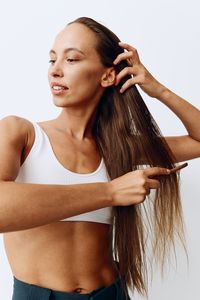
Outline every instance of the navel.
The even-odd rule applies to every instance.
[[[78,288],[74,290],[73,293],[81,294],[83,292],[83,288]]]

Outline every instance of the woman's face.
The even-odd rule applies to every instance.
[[[78,105],[85,105],[92,102],[95,103],[99,100],[104,90],[101,84],[102,75],[104,74],[106,69],[102,64],[98,55],[95,49],[96,40],[95,35],[92,31],[82,24],[74,23],[65,27],[56,37],[50,52],[50,65],[48,73],[48,78],[52,93],[55,105],[63,107]]]

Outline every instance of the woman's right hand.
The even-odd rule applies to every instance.
[[[129,172],[108,182],[112,196],[113,206],[126,206],[140,203],[144,201],[146,197],[150,192],[150,189],[158,189],[160,186],[160,181],[154,178],[160,175],[168,175],[171,173],[169,169],[165,168],[157,167],[148,168],[141,170],[137,170]]]

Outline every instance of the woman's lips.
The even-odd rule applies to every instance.
[[[61,87],[61,89],[55,89],[52,87],[51,86],[51,90],[54,95],[60,95],[65,93],[65,92],[69,89],[65,87]]]

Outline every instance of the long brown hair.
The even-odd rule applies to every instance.
[[[111,180],[128,172],[139,169],[141,164],[145,164],[151,167],[156,166],[160,166],[169,168],[174,167],[174,158],[167,144],[135,85],[129,88],[122,94],[118,91],[123,84],[131,76],[126,76],[118,86],[112,86],[106,89],[96,108],[96,119],[94,123],[93,132],[99,152],[104,159],[108,174]],[[179,189],[179,174],[172,174],[169,176],[159,176],[160,188],[156,191],[154,199],[149,199],[149,203],[151,207],[151,211],[149,212],[143,209],[144,204],[125,206],[117,206],[113,207],[113,226],[111,226],[112,246],[114,258],[118,263],[119,276],[121,277],[126,295],[128,286],[133,292],[135,289],[142,294],[147,294],[146,236],[146,232],[154,233],[153,246],[153,251],[156,257],[162,266],[169,252],[170,246],[174,246],[176,234],[184,244],[184,236],[182,212]],[[82,23],[95,33],[97,41],[96,46],[96,50],[100,57],[103,65],[107,67],[114,66],[113,62],[117,55],[124,51],[118,46],[119,39],[113,32],[103,25],[92,19],[87,17],[81,17],[68,24],[77,23]],[[128,66],[127,62],[123,61],[115,67],[117,72]],[[143,212],[146,211],[145,218]]]

